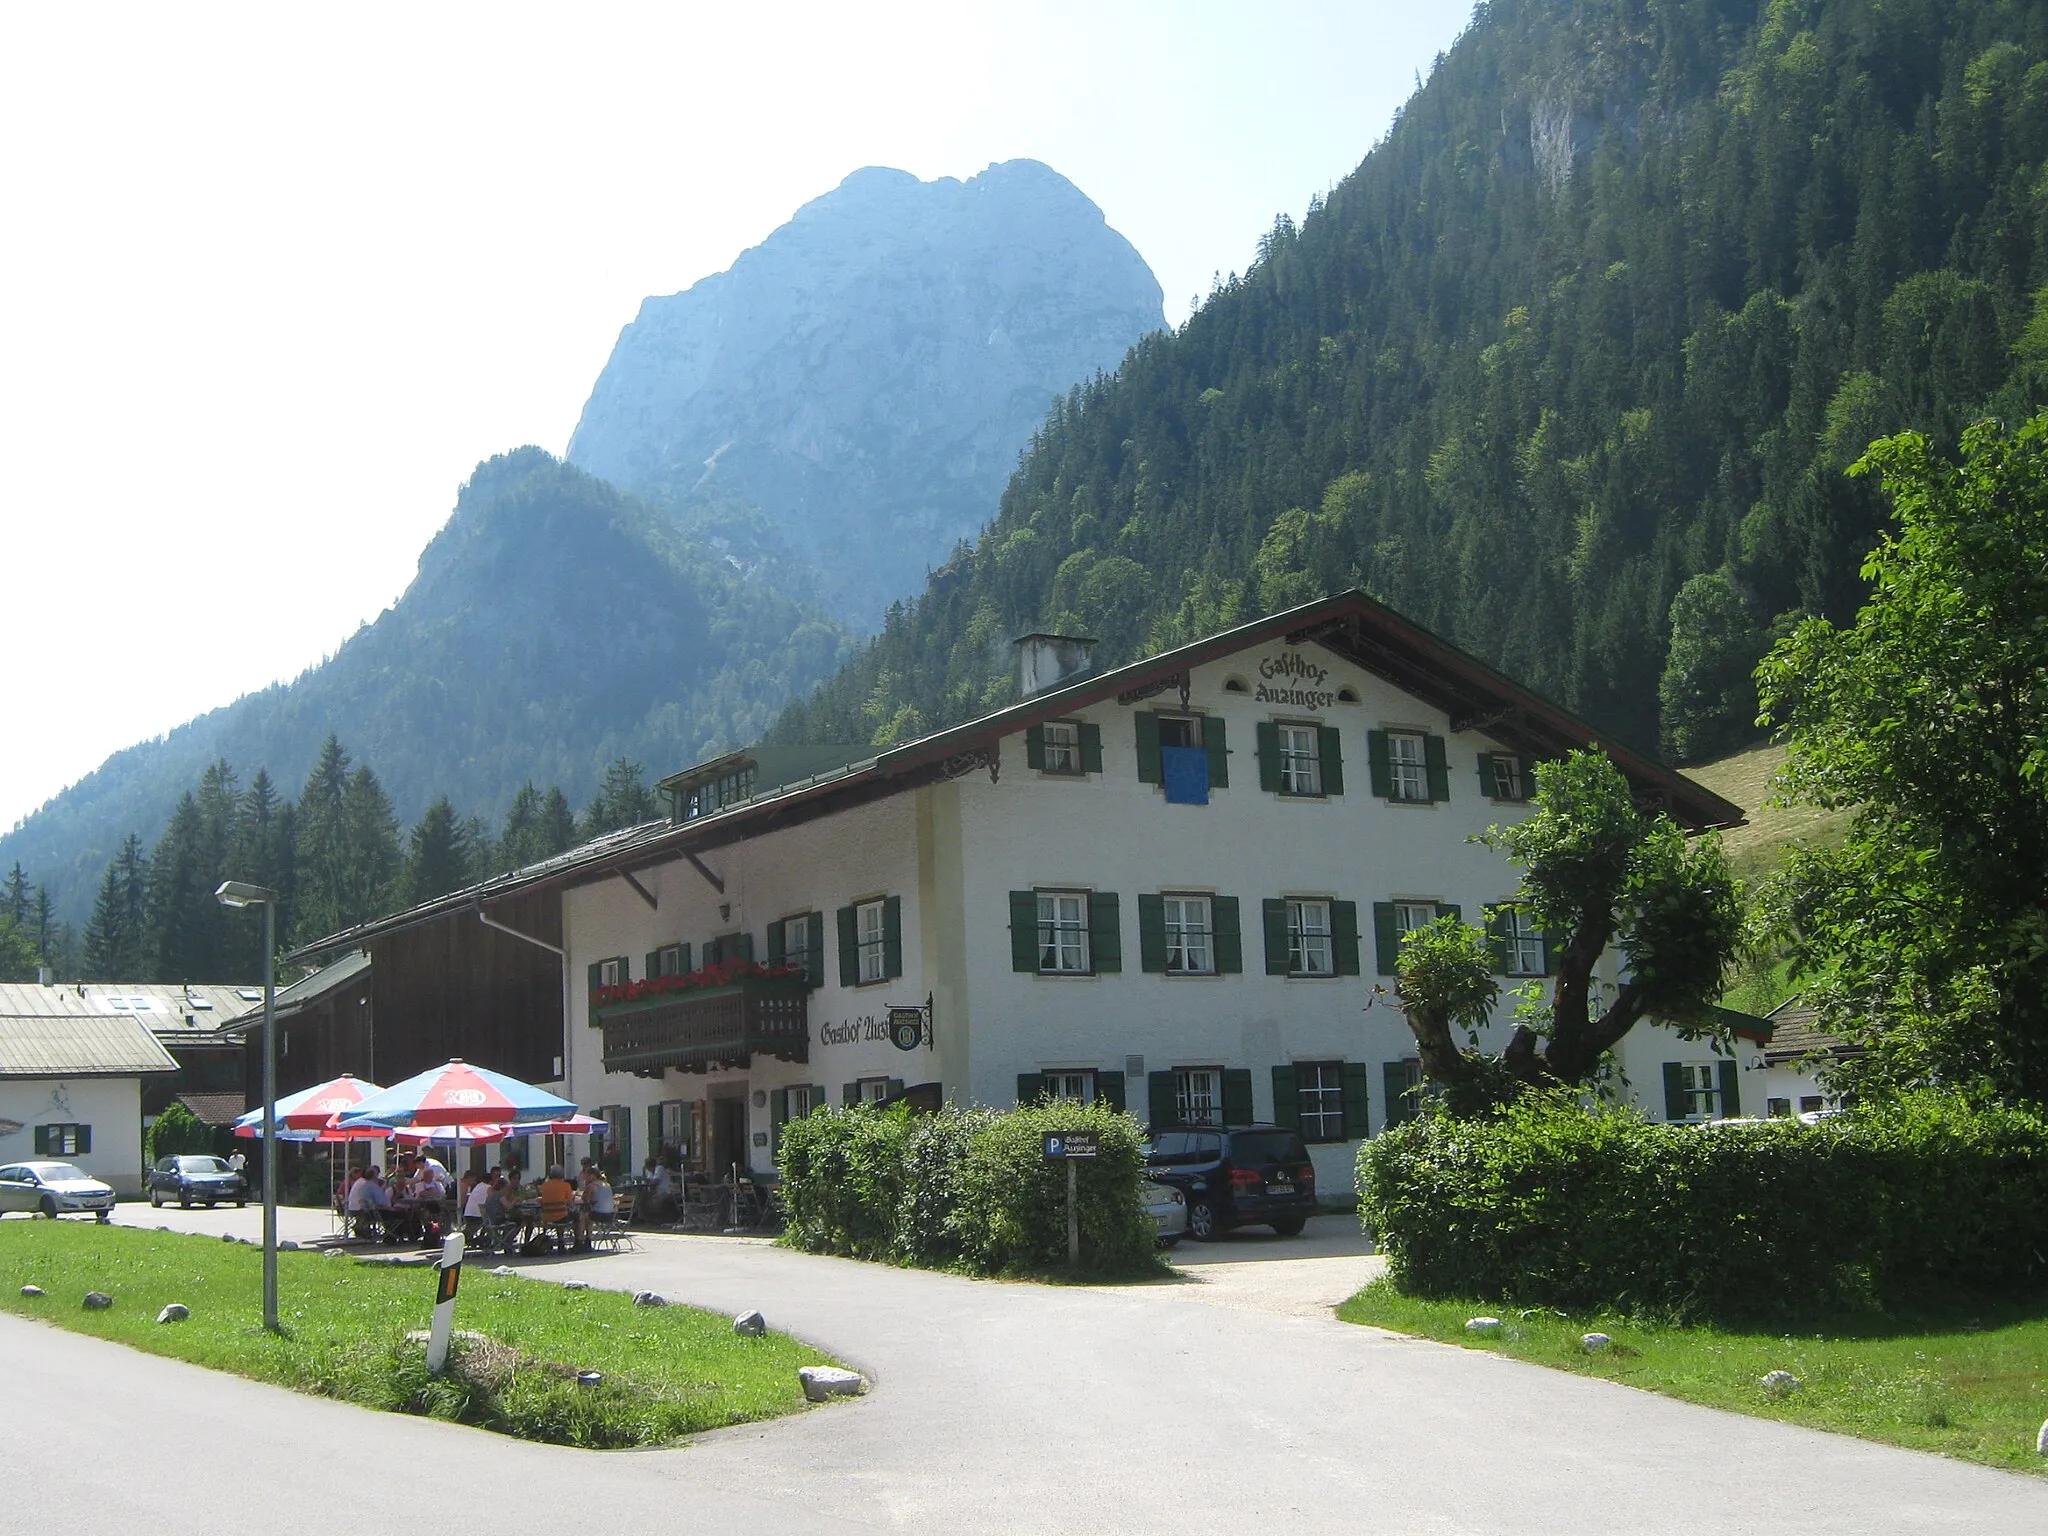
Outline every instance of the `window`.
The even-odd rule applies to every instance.
[[[1202,749],[1203,745],[1200,717],[1187,716],[1159,715],[1158,719],[1159,743],[1162,748]]]
[[[1341,1065],[1337,1063],[1299,1063],[1294,1068],[1298,1099],[1299,1125],[1302,1136],[1311,1141],[1337,1141],[1345,1139],[1346,1132],[1343,1102]]]
[[[1385,1101],[1384,1128],[1389,1128],[1415,1118],[1420,1111],[1423,1079],[1419,1058],[1411,1058],[1386,1062],[1383,1075]]]
[[[1290,900],[1286,904],[1289,974],[1297,976],[1333,976],[1335,972],[1329,902],[1322,900]]]
[[[1169,974],[1206,975],[1215,974],[1215,956],[1212,941],[1211,906],[1209,897],[1165,895],[1162,900],[1167,951],[1166,970]]]
[[[1054,891],[1037,893],[1039,972],[1051,974],[1086,974],[1089,970],[1089,914],[1087,893]]]
[[[856,908],[858,968],[858,983],[864,985],[888,979],[885,910],[885,902],[878,900],[859,904]]]
[[[695,819],[751,796],[755,785],[755,770],[753,764],[747,764],[730,772],[681,790],[678,797],[678,820]]]
[[[1528,787],[1521,760],[1513,754],[1499,753],[1487,753],[1479,755],[1480,776],[1485,793],[1495,800],[1521,802],[1528,799]]]
[[[650,969],[650,976],[670,977],[685,974],[689,968],[687,956],[688,946],[679,943],[663,946],[654,952],[654,965]]]
[[[1510,906],[1500,909],[1499,922],[1507,974],[1519,976],[1538,976],[1546,974],[1546,948],[1543,933],[1536,928],[1533,916],[1524,908]]]
[[[771,945],[770,961],[775,961],[779,949],[781,963],[804,972],[806,979],[815,981],[822,976],[822,955],[813,953],[811,946],[813,914],[804,914],[783,920],[777,925],[779,945]],[[818,924],[818,937],[822,939],[822,925]]]
[[[1315,726],[1282,723],[1277,727],[1281,783],[1280,792],[1286,795],[1316,797],[1324,795],[1322,772],[1320,734]]]
[[[1787,1097],[1771,1097],[1766,1100],[1766,1114],[1772,1118],[1786,1118],[1792,1115],[1792,1100]]]
[[[1800,1113],[1820,1113],[1824,1108],[1824,1098],[1820,1096],[1801,1096],[1799,1101]]]
[[[597,985],[602,986],[616,986],[624,983],[627,978],[624,957],[616,957],[597,962]]]
[[[1092,1070],[1050,1071],[1043,1074],[1043,1094],[1059,1101],[1085,1104],[1094,1102],[1096,1095],[1096,1073]]]
[[[35,1127],[34,1146],[38,1154],[56,1157],[69,1157],[83,1155],[90,1151],[91,1135],[89,1126],[72,1123],[56,1123]]]
[[[784,1097],[784,1120],[796,1120],[804,1118],[823,1103],[822,1091],[810,1085],[798,1085],[781,1090]]]
[[[1205,1068],[1178,1068],[1175,1073],[1176,1112],[1182,1125],[1220,1125],[1222,1121],[1221,1088],[1221,1069]]]
[[[885,1077],[862,1077],[857,1083],[859,1103],[878,1104],[890,1096],[892,1089],[891,1080]]]
[[[1056,774],[1077,775],[1082,773],[1080,732],[1079,723],[1070,721],[1053,721],[1044,726],[1044,772]]]
[[[1404,937],[1425,927],[1436,919],[1439,908],[1434,902],[1398,902],[1393,903],[1397,936]]]
[[[1400,801],[1426,802],[1430,800],[1424,735],[1405,732],[1387,732],[1386,737],[1390,783],[1389,798]]]
[[[1718,1075],[1714,1063],[1685,1064],[1680,1067],[1682,1100],[1686,1118],[1713,1119],[1717,1113],[1719,1101]]]

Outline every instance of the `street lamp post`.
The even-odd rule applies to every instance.
[[[277,1277],[277,1211],[278,1147],[275,1109],[277,1097],[274,1016],[274,915],[277,894],[267,888],[229,879],[216,888],[216,899],[224,906],[241,908],[260,904],[264,917],[263,945],[264,999],[262,1030],[263,1101],[262,1190],[263,1232],[262,1290],[263,1326],[272,1333],[280,1332]]]

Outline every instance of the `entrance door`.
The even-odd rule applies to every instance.
[[[713,1123],[711,1176],[715,1179],[728,1178],[735,1163],[744,1174],[748,1166],[746,1146],[746,1101],[737,1097],[711,1100]]]

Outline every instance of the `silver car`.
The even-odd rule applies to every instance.
[[[116,1198],[114,1189],[72,1164],[58,1161],[34,1161],[0,1166],[0,1213],[19,1211],[55,1218],[65,1214],[94,1214],[99,1222],[107,1223]]]
[[[1146,1212],[1154,1221],[1157,1240],[1161,1246],[1172,1247],[1180,1242],[1187,1230],[1187,1214],[1184,1195],[1177,1188],[1149,1180],[1143,1183],[1141,1197]]]

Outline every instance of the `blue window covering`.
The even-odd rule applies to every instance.
[[[1161,754],[1164,795],[1168,803],[1204,805],[1209,803],[1209,765],[1207,751],[1198,747],[1162,747]]]

